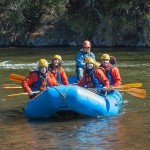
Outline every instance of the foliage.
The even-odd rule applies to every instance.
[[[0,5],[1,7],[1,23],[4,31],[11,32],[9,33],[19,30],[24,30],[24,32],[34,32],[37,26],[38,27],[41,22],[42,18],[47,11],[51,9],[54,10],[55,7],[57,7],[57,5],[61,5],[64,1],[48,0],[8,0],[4,0],[2,4]]]
[[[68,13],[69,17],[69,22],[74,30],[81,30],[81,32],[85,35],[89,34],[88,37],[95,35],[95,31],[98,31],[102,41],[111,39],[112,44],[113,43],[117,43],[117,41],[126,40],[130,41],[134,41],[130,39],[135,39],[135,42],[136,41],[141,38],[142,38],[143,32],[146,22],[149,24],[149,20],[147,18],[148,13],[149,15],[150,1],[148,0],[143,1],[139,0],[127,0],[123,1],[119,0],[70,0],[69,3]]]
[[[129,42],[136,43],[140,40],[141,41],[149,37],[150,27],[150,0],[123,0],[125,1],[119,0],[4,0],[0,2],[0,31],[1,35],[10,36],[15,34],[21,34],[25,37],[27,33],[31,33],[36,31],[41,26],[49,26],[51,25],[55,28],[59,22],[64,22],[66,27],[68,27],[68,31],[72,31],[72,32],[76,37],[80,37],[91,40],[96,34],[100,39],[100,41],[106,41],[111,42],[116,44],[124,41]]]

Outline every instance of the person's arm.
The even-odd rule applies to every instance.
[[[96,71],[95,69],[95,78],[97,78],[103,83],[105,87],[109,88],[110,86],[110,82],[109,81],[101,69],[97,69]]]
[[[111,74],[112,75],[114,80],[114,84],[111,86],[117,86],[121,85],[122,81],[121,82],[121,77],[119,71],[120,70],[116,67],[114,67],[113,69],[112,67]]]
[[[38,79],[38,75],[35,73],[31,73],[26,79],[22,81],[22,87],[24,91],[24,92],[28,92],[28,93],[32,92],[31,87],[30,89],[30,85],[37,81]]]
[[[77,56],[76,57],[76,64],[78,68],[85,68],[84,56],[83,56],[82,52],[78,52]]]
[[[67,76],[63,68],[61,68],[60,73],[61,78],[62,82],[64,85],[68,85],[69,84]]]
[[[48,86],[58,86],[59,85],[57,81],[51,72],[48,72]]]

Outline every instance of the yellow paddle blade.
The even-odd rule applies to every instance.
[[[110,89],[115,90],[115,89],[118,90],[122,90],[120,89],[125,90],[131,88],[135,88],[143,86],[142,85],[142,83],[129,83],[131,84],[127,84],[121,85],[117,87],[113,87]]]
[[[128,92],[127,90],[128,93],[139,98],[145,98],[146,97],[146,93],[145,89],[131,88]]]
[[[145,89],[133,88],[130,88],[126,89],[122,90],[124,89],[117,90],[120,91],[126,92],[132,95],[133,96],[140,98],[145,98],[146,97],[146,93]]]
[[[142,83],[132,83],[128,84],[121,85],[118,87],[127,88],[127,87],[130,88],[142,87]]]
[[[18,82],[22,82],[25,78],[26,77],[15,74],[10,74],[9,77],[10,80]]]

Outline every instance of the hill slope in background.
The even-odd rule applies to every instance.
[[[0,2],[0,46],[79,46],[86,39],[90,40],[94,46],[150,46],[150,3],[148,0],[144,1],[136,0],[121,1],[111,0],[113,1],[107,0],[58,0],[60,1],[52,0],[23,0],[21,1],[17,0],[13,0],[9,1],[5,0],[2,2]]]

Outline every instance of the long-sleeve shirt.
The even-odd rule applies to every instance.
[[[54,69],[49,71],[57,81],[58,78],[58,73],[60,70],[60,75],[61,81],[63,85],[68,85],[69,84],[67,76],[63,68],[61,67],[60,69],[56,68],[52,68]]]
[[[22,87],[24,91],[29,93],[33,90],[31,90],[31,86],[35,81],[36,83],[38,79],[38,75],[35,71],[34,73],[31,73],[26,79],[22,81]],[[49,73],[46,74],[47,82],[48,86],[55,86],[59,85],[54,77]]]
[[[116,66],[112,66],[114,67],[110,70],[110,75],[111,75],[114,81],[115,82],[111,85],[114,86],[118,86],[122,83],[121,78],[119,71],[119,70]],[[110,64],[106,65],[108,66],[103,67],[105,70],[106,73],[107,69],[112,65]]]
[[[89,53],[84,52],[82,48],[78,53],[76,57],[76,64],[77,68],[83,68],[84,70],[85,66],[85,59],[88,57],[92,57],[95,61],[95,55],[91,52],[87,52]]]
[[[108,88],[109,88],[109,83],[110,85],[109,81],[102,70],[99,68],[95,70],[94,73],[95,78],[99,79],[104,85],[105,86]],[[85,78],[87,77],[83,76],[83,78],[79,81],[78,85],[84,87],[86,86],[86,82]]]

